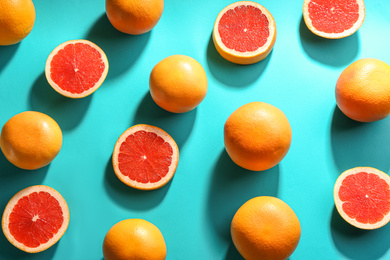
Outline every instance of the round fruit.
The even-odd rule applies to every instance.
[[[376,59],[367,59],[369,58],[356,61],[350,65],[342,72],[337,81],[335,94],[337,105],[344,114],[350,118],[362,122],[370,122],[380,120],[386,118],[390,113],[390,66],[384,62]]]
[[[288,258],[295,250],[299,242],[301,233],[301,226],[298,218],[292,209],[284,202],[278,198],[266,196],[259,196],[251,199],[242,205],[237,211],[233,218],[231,225],[231,234],[234,245],[242,256],[247,260],[267,259],[278,260],[283,260]]]
[[[143,34],[150,31],[156,26],[162,15],[164,7],[164,0],[130,0],[132,1],[124,0],[106,0],[106,13],[109,20],[114,27],[118,30],[124,33],[135,35]]]
[[[169,182],[175,173],[178,164],[179,156],[179,150],[176,143],[172,137],[162,129],[151,125],[139,124],[129,128],[120,136],[115,145],[112,158],[114,171],[116,175],[122,182],[131,187],[143,190],[151,190],[159,188],[163,186]]]
[[[14,116],[5,123],[2,129],[0,139],[0,147],[5,156],[11,163],[20,168],[28,170],[34,170],[48,165],[58,154],[62,146],[62,132],[58,124],[52,118],[45,114],[33,111],[25,111]]]
[[[202,102],[206,95],[207,91],[207,76],[202,66],[194,59],[188,56],[182,55],[174,55],[166,58],[159,62],[153,69],[150,75],[150,92],[153,99],[160,107],[170,112],[177,113],[182,113],[190,111],[197,107]]]
[[[263,102],[253,102],[242,106],[232,113],[227,120],[224,127],[224,141],[226,150],[231,159],[238,165],[246,169],[254,171],[261,171],[269,169],[278,164],[286,155],[290,147],[292,135],[291,128],[288,119],[282,111],[274,106]]]
[[[0,3],[0,45],[12,45],[18,43],[24,39],[31,31],[34,25],[36,16],[34,5],[31,0],[1,0]]]
[[[319,36],[330,39],[334,39],[343,38],[351,35],[357,31],[361,26],[365,18],[365,6],[363,0],[346,0],[342,1],[338,0],[337,1],[321,0],[304,0],[303,9],[303,16],[306,24],[310,31]]]
[[[252,64],[260,61],[266,58],[272,50],[275,42],[277,32],[274,18],[268,10],[260,4],[250,1],[240,1],[229,5],[222,10],[217,17],[214,25],[213,34],[213,38],[214,44],[219,54],[228,61],[239,64]]]
[[[42,185],[37,185],[23,189],[11,198],[4,211],[2,219],[2,226],[3,232],[8,240],[16,247],[28,253],[35,253],[43,251],[55,244],[64,234],[69,224],[69,212],[67,204],[63,197],[57,191],[50,187]]]
[[[115,224],[107,233],[104,239],[103,246],[103,254],[105,260],[135,260],[139,259],[156,260],[164,260],[167,254],[167,250],[164,238],[161,232],[154,224],[142,219],[126,219]]]
[[[376,229],[381,227],[388,223],[390,219],[390,177],[383,172],[377,169],[369,167],[356,167],[343,172],[338,178],[334,187],[334,200],[337,209],[342,218],[350,224],[361,229]]]
[[[98,89],[104,81],[108,72],[109,66],[107,58],[104,52],[95,44],[86,40],[71,40],[61,44],[54,49],[49,56],[46,62],[45,72],[47,80],[54,90],[64,96],[72,98],[80,98],[88,96]]]

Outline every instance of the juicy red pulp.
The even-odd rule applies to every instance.
[[[242,52],[252,52],[265,45],[270,34],[269,29],[269,22],[267,18],[260,9],[249,5],[240,5],[224,13],[221,18],[218,25],[218,31],[223,43],[227,48]]]
[[[348,175],[343,181],[338,193],[340,200],[343,202],[342,207],[343,211],[351,218],[360,223],[370,224],[374,224],[382,220],[390,211],[390,188],[388,184],[376,174],[364,172],[359,172],[359,173]]]
[[[12,236],[19,242],[31,248],[35,248],[47,242],[56,234],[63,224],[64,221],[62,209],[58,201],[47,192],[42,191],[40,192],[34,192],[20,199],[13,208],[9,218],[9,229]]]
[[[118,157],[118,166],[121,173],[133,180],[142,183],[153,183],[157,182],[167,175],[172,161],[173,150],[170,144],[164,141],[164,139],[158,136],[155,133],[142,130],[129,135],[121,145]]]
[[[106,64],[102,61],[102,57],[99,51],[87,44],[81,43],[67,44],[63,49],[59,50],[57,54],[52,57],[51,64],[50,77],[60,88],[74,94],[79,94],[84,92],[95,86],[95,85],[100,79],[105,69]]]
[[[341,33],[351,28],[357,21],[359,17],[359,6],[355,0],[312,0],[308,6],[309,15],[312,22],[313,27],[320,31],[327,33]]]

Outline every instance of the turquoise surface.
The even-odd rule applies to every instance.
[[[0,48],[0,127],[13,115],[26,110],[40,111],[53,117],[64,131],[63,147],[56,159],[49,166],[33,171],[21,170],[10,164],[0,151],[0,208],[4,209],[7,202],[16,192],[30,185],[45,184],[57,189],[68,202],[71,218],[68,230],[58,243],[46,251],[31,255],[16,249],[0,233],[0,259],[99,259],[103,259],[102,245],[105,234],[114,223],[127,218],[143,218],[157,225],[165,237],[168,250],[167,259],[242,259],[231,241],[230,222],[235,212],[244,202],[256,196],[267,195],[279,197],[290,205],[299,217],[302,228],[301,240],[291,259],[390,259],[389,245],[390,225],[374,231],[364,231],[354,228],[343,221],[335,209],[333,199],[333,186],[340,173],[355,166],[371,166],[390,173],[390,118],[372,123],[357,123],[344,116],[336,107],[334,92],[336,80],[344,68],[359,58],[378,58],[390,64],[390,1],[366,0],[366,19],[356,34],[340,40],[326,40],[313,35],[307,28],[302,17],[302,0],[278,1],[258,1],[272,13],[276,22],[278,33],[274,49],[264,61],[250,66],[239,66],[226,61],[216,52],[211,38],[214,21],[219,12],[232,1],[212,0],[166,0],[162,18],[151,32],[138,36],[125,35],[113,28],[106,17],[104,1],[86,0],[35,0],[36,22],[31,34],[19,44]],[[223,127],[228,116],[240,106],[253,101],[263,101],[279,107],[289,119],[293,133],[291,148],[283,161],[272,169],[262,172],[250,172],[235,165],[224,150]],[[136,123],[147,123],[163,128],[176,140],[180,149],[180,159],[177,171],[171,182],[161,189],[148,192],[135,190],[121,183],[114,174],[111,162],[111,157],[115,142],[122,132]],[[76,100],[65,98],[53,91],[47,82],[44,73],[46,58],[55,47],[64,41],[81,38],[93,41],[106,52],[110,65],[109,73],[103,85],[91,96]],[[208,94],[196,110],[182,114],[173,114],[160,109],[150,97],[148,84],[150,71],[161,59],[174,54],[183,54],[193,57],[203,65],[208,77]]]

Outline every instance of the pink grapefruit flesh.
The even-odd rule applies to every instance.
[[[67,204],[61,195],[55,190],[47,186],[41,185],[36,185],[24,189],[17,193],[8,203],[3,213],[2,224],[3,231],[8,240],[16,247],[26,252],[33,253],[39,252],[47,249],[56,243],[60,239],[67,229],[69,221],[69,212]]]
[[[165,185],[174,175],[178,163],[179,155],[178,147],[172,137],[163,130],[157,127],[143,124],[139,124],[132,127],[125,131],[119,138],[114,148],[113,157],[113,165],[115,173],[120,180],[131,187],[144,190],[150,190],[159,188]]]
[[[213,34],[213,39],[215,47],[222,57],[234,63],[241,64],[252,64],[262,60],[270,53],[274,45],[276,36],[276,27],[275,22],[271,14],[266,8],[259,4],[251,1],[240,1],[229,5],[222,10],[217,17],[214,25]]]
[[[336,207],[341,216],[349,223],[359,228],[366,229],[376,229],[388,223],[390,219],[390,177],[386,174],[374,168],[368,167],[359,167],[348,170],[341,174],[336,182],[334,190],[334,196]]]
[[[315,34],[327,38],[334,39],[346,37],[356,32],[361,26],[365,17],[365,6],[363,0],[306,0],[304,1],[303,12],[304,20],[309,29]]]
[[[95,44],[86,40],[73,40],[61,44],[52,51],[47,60],[45,71],[47,80],[54,90],[63,95],[72,98],[81,98],[90,95],[99,88],[105,79],[108,72],[108,61],[104,52]]]

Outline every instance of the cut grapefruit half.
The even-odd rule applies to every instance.
[[[331,1],[327,0],[304,0],[303,9],[303,16],[306,24],[310,31],[319,36],[330,39],[334,39],[343,38],[351,35],[357,31],[361,26],[365,18],[365,6],[363,0],[335,0]]]
[[[171,136],[163,130],[154,126],[143,124],[139,124],[129,128],[120,136],[115,145],[113,153],[113,166],[115,174],[122,182],[131,187],[142,190],[151,190],[159,188],[163,186],[169,182],[175,173],[178,164],[179,156],[179,150],[177,144]]]
[[[348,170],[342,173],[337,180],[334,187],[334,199],[336,207],[342,218],[355,227],[362,229],[376,229],[381,227],[388,223],[390,219],[390,177],[383,172],[377,169],[369,167],[357,167]]]
[[[43,251],[55,244],[63,235],[68,227],[69,219],[69,212],[67,204],[63,197],[57,191],[50,187],[43,185],[36,185],[23,189],[13,196],[6,206],[2,219],[2,226],[3,232],[11,244],[24,251],[30,253],[35,253]]]
[[[50,54],[47,59],[45,69],[46,78],[53,89],[62,95],[71,98],[80,98],[88,96],[98,89],[104,81],[108,72],[109,64],[106,56],[102,49],[95,44],[87,40],[72,40],[63,43],[56,47]]]
[[[239,64],[252,64],[265,59],[272,50],[276,39],[276,26],[274,18],[268,10],[260,4],[250,1],[240,1],[229,5],[220,12],[216,19],[213,30],[213,38],[214,44],[219,54],[228,61]]]

